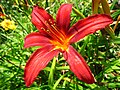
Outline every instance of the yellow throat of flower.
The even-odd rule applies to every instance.
[[[67,51],[69,44],[68,40],[69,41],[68,39],[65,39],[61,42],[55,40],[51,40],[51,42],[55,47],[55,49],[60,49],[62,51]]]

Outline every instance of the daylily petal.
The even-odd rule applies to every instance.
[[[70,42],[72,43],[78,41],[84,37],[89,34],[91,34],[95,32],[100,29],[105,28],[105,26],[106,26],[112,23],[113,22],[112,18],[108,15],[102,14],[95,14],[97,15],[90,16],[85,19],[78,21],[76,24],[72,26],[68,32],[68,36],[72,37],[71,38]]]
[[[51,15],[48,14],[43,8],[36,6],[34,6],[31,16],[32,16],[31,22],[32,20],[32,22],[36,27],[39,31],[43,31],[43,27],[46,31],[47,29],[46,23],[48,23],[50,22],[50,24],[54,24],[54,20]]]
[[[62,30],[66,33],[69,28],[70,22],[70,15],[72,8],[72,4],[64,4],[62,5],[61,5],[58,11],[56,18],[56,24],[60,30]]]
[[[50,41],[50,39],[46,37],[42,34],[38,32],[33,32],[35,33],[31,33],[26,36],[24,46],[26,48],[33,46],[43,46],[51,44]]]
[[[70,66],[71,71],[81,80],[89,84],[91,84],[95,82],[95,80],[88,66],[84,60],[84,59],[80,54],[79,55],[77,51],[76,53],[76,50],[71,46],[70,45],[68,51],[64,52],[63,54],[65,58]]]
[[[49,45],[49,46],[44,47],[36,50],[31,56],[28,61],[25,67],[24,76],[25,83],[28,88],[33,82],[41,70],[46,67],[46,66],[49,62],[54,56],[58,55],[59,51],[57,50],[53,50],[54,47]]]
[[[100,2],[100,0],[92,0],[92,12],[93,14],[97,14],[98,13],[98,9]]]
[[[104,13],[110,15],[110,8],[107,0],[101,0],[101,3]]]

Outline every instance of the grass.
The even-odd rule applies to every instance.
[[[16,0],[0,0],[1,4],[0,4],[3,9],[4,10],[0,11],[7,15],[3,18],[0,18],[0,22],[1,22],[6,18],[14,21],[17,28],[14,30],[9,30],[7,31],[3,29],[5,28],[0,27],[0,89],[3,90],[48,90],[52,89],[61,90],[111,90],[118,90],[120,87],[120,33],[119,35],[120,24],[118,24],[118,25],[115,32],[115,37],[113,40],[109,35],[103,36],[101,32],[99,31],[93,34],[86,37],[82,40],[81,41],[74,44],[73,45],[79,53],[81,53],[90,67],[97,81],[96,83],[92,84],[87,84],[78,80],[74,74],[70,71],[68,66],[64,59],[61,55],[59,56],[57,61],[53,59],[44,70],[41,71],[36,80],[30,88],[27,88],[24,83],[23,77],[24,73],[24,68],[29,57],[32,53],[32,52],[38,48],[39,47],[34,47],[27,49],[26,50],[23,46],[24,44],[24,40],[25,36],[32,32],[38,31],[35,28],[32,24],[30,20],[30,13],[31,15],[33,5],[37,4],[42,7],[44,8],[55,18],[58,9],[60,5],[67,2],[71,2],[77,10],[81,13],[86,17],[92,14],[91,8],[92,2],[88,0],[76,0],[72,1],[66,0],[48,0],[44,1],[40,0],[39,1],[35,0],[20,0],[22,1]],[[116,21],[119,14],[120,14],[119,9],[120,7],[116,7],[117,3],[117,0],[116,3],[112,3],[111,8],[111,10],[115,10],[115,12],[111,15],[114,20],[115,21]],[[71,19],[71,25],[72,25],[82,17],[78,15],[73,11],[72,10]],[[110,26],[114,27],[114,23]]]

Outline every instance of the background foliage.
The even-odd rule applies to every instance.
[[[115,39],[111,39],[109,35],[103,36],[102,35],[100,31],[97,32],[84,38],[84,39],[79,42],[74,44],[73,46],[75,47],[77,51],[81,53],[90,67],[97,81],[95,84],[87,84],[78,80],[70,70],[67,64],[62,56],[59,56],[57,62],[53,64],[53,59],[44,70],[42,70],[36,80],[30,88],[27,88],[24,83],[23,77],[24,73],[24,69],[26,62],[33,51],[39,47],[34,47],[27,49],[26,50],[23,46],[24,44],[24,40],[25,36],[34,31],[37,31],[35,27],[32,24],[30,20],[30,15],[32,11],[32,7],[36,4],[44,8],[55,18],[58,9],[61,4],[69,2],[73,4],[73,6],[87,17],[87,16],[92,15],[92,1],[90,0],[37,0],[1,0],[0,3],[0,13],[6,14],[5,15],[5,17],[0,17],[0,21],[1,23],[4,19],[8,19],[11,20],[15,22],[16,28],[15,30],[4,30],[4,28],[0,27],[0,89],[3,90],[49,90],[53,88],[55,88],[58,90],[112,90],[118,90],[120,87],[120,33],[119,35],[120,30],[120,26],[119,22],[115,32]],[[120,5],[118,4],[118,0],[112,0],[114,1],[110,4],[110,8],[112,12],[111,16],[113,17],[114,21],[112,25],[112,27],[115,25],[117,18],[120,13]],[[71,25],[73,24],[80,19],[82,19],[73,11],[72,10],[71,19]],[[51,77],[52,79],[51,83],[48,83]],[[53,73],[51,75],[50,73],[52,69]]]

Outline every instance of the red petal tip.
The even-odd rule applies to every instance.
[[[78,78],[79,79],[84,82],[88,84],[93,84],[95,81],[94,76],[93,76],[91,71],[84,59],[80,54],[79,55],[77,51],[76,53],[76,50],[71,46],[69,46],[69,48],[68,52],[64,52],[63,54],[65,58],[70,66],[71,71],[75,74]]]

